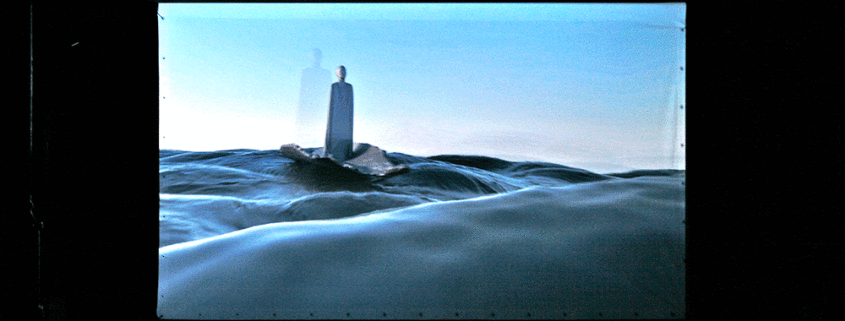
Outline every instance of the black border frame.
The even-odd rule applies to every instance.
[[[841,174],[838,146],[841,128],[841,100],[831,88],[841,71],[835,37],[844,29],[834,16],[837,5],[792,4],[781,1],[758,6],[713,1],[689,6],[687,102],[688,128],[688,212],[687,319],[816,319],[831,316],[842,295],[830,282],[837,275],[831,267],[843,257],[837,236]],[[10,287],[4,294],[7,303],[23,297],[26,304],[2,311],[2,320],[23,314],[23,319],[70,320],[100,319],[155,320],[157,287],[157,217],[144,215],[157,207],[157,81],[157,1],[107,3],[43,3],[11,6],[10,44],[3,49],[12,57],[7,108],[15,133],[7,136],[7,155],[23,160],[24,166],[7,168],[13,185],[10,206],[16,233],[3,233],[9,247]]]

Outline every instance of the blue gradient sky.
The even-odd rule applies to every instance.
[[[686,5],[682,4],[261,4],[159,4],[160,68],[160,148],[202,151],[240,148],[275,149],[288,142],[316,148],[319,141],[299,142],[293,130],[302,71],[312,65],[312,48],[319,48],[323,52],[322,67],[332,71],[341,64],[347,68],[347,80],[355,89],[355,141],[373,144],[388,151],[424,156],[443,154],[487,155],[513,161],[546,161],[602,172],[651,168],[685,168],[685,103],[685,23]]]

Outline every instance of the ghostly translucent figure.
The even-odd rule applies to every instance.
[[[327,129],[325,143],[325,153],[335,159],[341,161],[349,159],[352,155],[353,112],[353,89],[351,84],[345,82],[346,71],[344,66],[339,66],[336,71],[339,81],[332,84],[331,89]]]
[[[320,50],[316,48],[313,51],[313,63],[311,67],[303,70],[300,87],[300,94],[298,107],[296,116],[295,133],[296,141],[303,146],[315,147],[320,145],[323,138],[320,132],[324,129],[325,123],[325,105],[331,82],[331,72],[321,67],[322,54]]]

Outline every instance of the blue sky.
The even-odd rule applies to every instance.
[[[373,144],[388,151],[424,156],[443,154],[487,155],[514,161],[546,161],[602,172],[650,168],[685,168],[685,115],[680,106],[685,104],[685,21],[685,4],[204,4],[163,4],[159,5],[160,86],[160,148],[203,151],[240,148],[275,149],[288,142],[317,148],[325,129],[308,138],[295,131],[302,72],[313,64],[313,47],[322,51],[321,67],[333,72],[339,64],[347,68],[347,81],[355,87],[355,141]]]

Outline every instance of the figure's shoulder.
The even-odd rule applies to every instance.
[[[342,88],[347,89],[351,89],[352,87],[352,85],[348,83],[344,82],[335,82],[332,84],[332,88],[338,88],[338,89]]]

